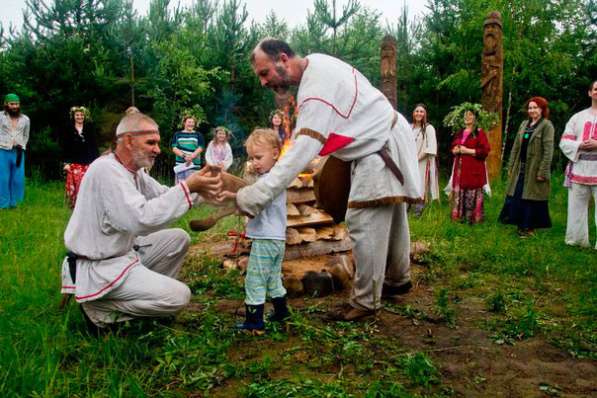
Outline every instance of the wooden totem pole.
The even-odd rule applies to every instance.
[[[502,114],[503,92],[503,52],[502,37],[503,35],[501,14],[496,11],[489,13],[484,23],[483,42],[482,71],[481,82],[482,92],[481,103],[487,111],[498,113],[498,122],[496,126],[488,132],[488,137],[491,148],[491,150],[487,159],[488,173],[491,180],[500,175],[502,162],[501,156],[502,148]]]
[[[397,84],[396,61],[397,57],[396,42],[392,36],[388,35],[384,37],[381,46],[381,91],[388,99],[395,110],[397,107]]]

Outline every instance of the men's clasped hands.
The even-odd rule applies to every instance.
[[[223,185],[222,174],[222,167],[215,165],[207,165],[197,172],[194,173],[187,178],[185,182],[188,187],[190,192],[196,193],[200,195],[209,202],[217,203],[221,203],[218,197],[222,191]]]
[[[218,165],[206,165],[206,166],[189,176],[185,181],[186,184],[191,192],[197,193],[210,203],[216,205],[221,205],[226,201],[236,199],[236,192],[223,191],[224,185],[222,177],[222,166]]]

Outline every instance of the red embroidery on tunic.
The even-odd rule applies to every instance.
[[[572,134],[565,134],[560,138],[563,140],[569,140],[576,141],[576,136]]]
[[[191,209],[193,205],[190,196],[190,191],[186,183],[184,181],[178,184],[181,186],[185,196],[187,202],[189,207],[189,209]]]
[[[571,174],[570,178],[570,182],[571,181],[575,183],[591,185],[597,185],[597,177],[589,176],[582,176],[574,174]]]
[[[351,143],[355,140],[353,137],[349,137],[338,134],[331,132],[328,137],[328,138],[323,147],[319,153],[320,156],[325,156],[337,151],[343,148]]]
[[[103,292],[111,287],[127,273],[132,266],[139,262],[139,258],[136,258],[135,260],[128,265],[126,267],[114,280],[95,293],[84,296],[75,296],[76,300],[80,300],[100,295]]]
[[[351,104],[350,108],[346,114],[342,113],[335,105],[319,97],[308,97],[300,104],[299,108],[308,101],[319,101],[329,106],[341,117],[345,119],[349,118],[353,110],[357,100],[358,96],[358,89],[357,78],[356,73],[354,67],[352,71],[354,78],[355,93],[352,104]]]

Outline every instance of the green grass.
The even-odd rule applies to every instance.
[[[496,220],[503,204],[504,188],[502,183],[493,184],[493,196],[485,201],[485,222],[474,226],[448,221],[448,205],[445,200],[440,206],[436,203],[428,208],[420,219],[411,219],[411,231],[413,240],[424,240],[432,243],[432,251],[425,256],[431,267],[424,278],[434,281],[438,274],[447,286],[439,287],[436,300],[436,310],[440,315],[457,316],[459,312],[451,313],[449,301],[441,290],[460,291],[464,294],[482,298],[488,311],[492,314],[485,326],[490,330],[499,329],[509,342],[516,336],[522,338],[543,331],[555,344],[567,349],[573,356],[597,358],[597,262],[597,252],[592,248],[571,247],[564,244],[566,220],[567,190],[562,187],[562,176],[557,176],[552,181],[552,193],[549,204],[553,227],[549,229],[538,230],[536,236],[526,239],[519,239],[516,234],[516,227],[499,224]],[[595,245],[595,228],[592,208],[589,218],[590,241]],[[550,322],[553,313],[558,313],[558,322]],[[522,330],[518,330],[521,324],[525,324]]]
[[[402,347],[401,339],[381,333],[374,323],[327,323],[319,319],[323,309],[315,303],[293,313],[289,332],[270,327],[266,336],[255,338],[235,334],[231,328],[237,318],[217,308],[222,299],[242,301],[242,277],[236,272],[226,272],[210,259],[194,258],[186,263],[184,276],[194,294],[193,300],[201,310],[184,312],[174,324],[166,325],[152,321],[131,324],[120,332],[97,339],[88,336],[77,306],[71,304],[64,313],[59,311],[60,267],[64,252],[62,235],[70,213],[64,203],[62,184],[28,181],[25,201],[18,209],[0,211],[0,265],[4,274],[0,281],[0,395],[10,397],[177,397],[189,396],[256,397],[374,397],[451,396],[450,388],[442,384],[440,357]],[[575,356],[596,359],[597,279],[595,251],[564,246],[566,192],[556,180],[550,206],[554,227],[523,241],[516,236],[515,227],[499,225],[495,221],[503,201],[503,186],[494,186],[494,196],[487,201],[485,224],[471,226],[449,222],[447,203],[429,207],[420,219],[411,219],[413,239],[430,241],[432,249],[424,258],[427,267],[419,279],[434,289],[428,309],[410,305],[388,306],[389,310],[417,322],[437,321],[451,327],[459,324],[463,299],[476,298],[488,316],[477,326],[488,331],[487,344],[516,344],[522,340],[541,336]],[[195,242],[213,240],[238,224],[232,216],[210,233],[192,235]],[[175,225],[186,228],[188,220],[211,212],[207,207],[192,211]],[[594,243],[594,229],[591,225],[591,238]]]

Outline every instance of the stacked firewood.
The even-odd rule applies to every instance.
[[[316,207],[313,177],[316,165],[297,176],[287,189],[287,223],[285,260],[283,264],[284,284],[291,295],[298,295],[303,294],[320,296],[347,287],[354,272],[350,251],[352,246],[347,229],[344,225],[334,223],[333,218],[323,210]]]
[[[315,199],[312,174],[303,173],[296,178],[289,186],[287,192],[287,213],[288,217],[286,242],[288,246],[299,245],[318,241],[335,242],[340,242],[348,238],[348,234],[345,226],[334,224],[333,218],[324,211],[315,207]],[[331,253],[338,250],[333,249],[343,245],[331,243],[328,245]],[[317,253],[320,254],[329,254],[327,253]]]

